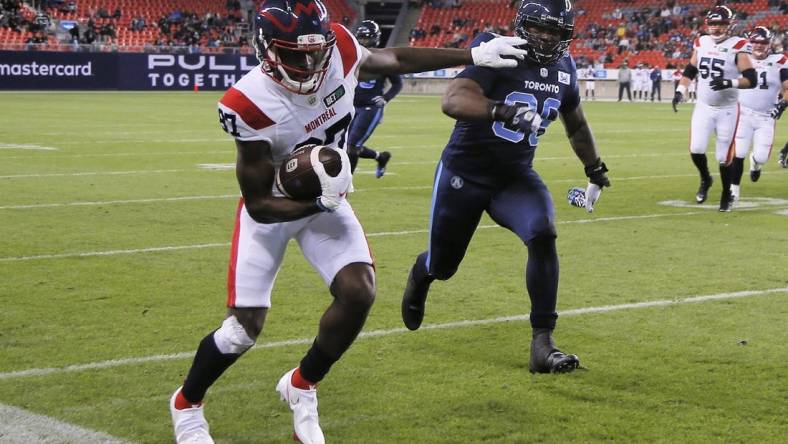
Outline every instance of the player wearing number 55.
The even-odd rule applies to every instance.
[[[533,330],[529,367],[531,372],[569,372],[578,367],[579,359],[574,355],[567,355],[557,349],[551,336],[557,321],[556,306],[559,270],[556,242],[555,212],[548,189],[532,165],[540,137],[552,122],[561,117],[571,146],[584,167],[588,180],[585,207],[590,213],[603,187],[610,185],[605,164],[601,160],[581,106],[575,63],[567,51],[573,36],[574,12],[569,0],[533,0],[522,4],[513,23],[516,34],[525,40],[526,57],[514,68],[497,70],[470,65],[451,82],[443,99],[443,112],[458,121],[438,164],[434,184],[429,222],[428,249],[417,257],[409,276],[402,302],[403,321],[410,330],[417,330],[422,323],[428,289],[434,280],[446,280],[454,276],[484,211],[496,222],[511,231],[526,244],[528,253],[525,277],[531,304],[530,322]],[[472,46],[483,45],[496,36],[485,32],[476,38]]]
[[[318,418],[316,386],[354,341],[362,327],[375,297],[375,278],[370,251],[362,228],[345,197],[352,176],[345,150],[346,132],[354,114],[353,95],[359,79],[432,70],[472,63],[490,68],[514,66],[526,51],[514,47],[525,43],[519,38],[506,37],[493,39],[472,49],[394,48],[378,49],[362,47],[348,29],[330,21],[323,3],[317,0],[264,0],[256,14],[253,41],[260,63],[224,94],[219,104],[219,124],[236,140],[237,154],[236,174],[242,196],[238,205],[228,273],[227,313],[221,325],[202,339],[182,387],[171,396],[170,407],[177,443],[213,443],[203,411],[203,400],[209,387],[245,352],[253,346],[261,332],[271,301],[271,290],[290,238],[296,240],[307,261],[321,275],[332,298],[320,321],[315,340],[296,367],[284,373],[275,389],[293,412],[294,437],[304,444],[321,444],[325,442]],[[333,175],[314,164],[321,190],[318,197],[299,201],[285,197],[274,187],[276,171],[295,148],[306,145],[329,147],[313,150],[317,157],[322,149],[336,149],[341,157],[341,168]],[[274,418],[270,413],[258,412],[261,420]],[[249,409],[235,402],[239,409]]]
[[[707,163],[706,152],[711,133],[716,134],[716,155],[722,184],[719,211],[727,213],[731,210],[734,198],[730,185],[734,170],[731,166],[734,158],[736,129],[739,120],[738,89],[750,89],[757,85],[757,75],[750,58],[751,46],[746,39],[729,35],[735,14],[726,6],[716,6],[708,12],[705,20],[708,34],[696,38],[690,62],[685,68],[672,102],[674,112],[687,93],[687,87],[697,76],[697,101],[691,119],[689,148],[692,160],[700,175],[700,183],[695,200],[699,205],[707,199],[708,191],[713,182]]]

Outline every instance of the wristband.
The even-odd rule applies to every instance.
[[[732,79],[731,82],[732,88],[738,88],[739,86],[739,79]]]
[[[679,85],[676,89],[675,91],[683,95],[686,95],[687,91],[687,87],[683,85]]]

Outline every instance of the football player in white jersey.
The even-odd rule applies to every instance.
[[[219,328],[202,338],[184,384],[171,396],[170,409],[177,443],[213,443],[201,404],[208,388],[245,352],[252,347],[261,332],[270,303],[270,293],[289,240],[295,238],[305,257],[325,281],[333,299],[320,321],[317,336],[298,366],[284,374],[275,388],[293,412],[295,438],[307,444],[325,443],[318,419],[316,386],[353,342],[364,323],[375,296],[375,278],[372,257],[361,226],[345,197],[352,176],[344,149],[346,133],[354,113],[353,96],[358,80],[392,74],[420,72],[468,64],[497,68],[514,67],[527,51],[515,47],[527,42],[517,37],[497,37],[478,49],[401,48],[364,49],[344,26],[330,22],[325,7],[320,0],[263,0],[255,18],[253,41],[260,63],[224,94],[219,103],[219,120],[224,130],[235,138],[237,149],[236,175],[242,195],[237,211],[228,276],[227,315]],[[304,201],[287,199],[274,189],[276,170],[296,146],[320,144],[340,151],[342,170],[334,177],[325,172],[320,161],[314,163],[323,194],[316,199]]]
[[[636,68],[634,71],[634,80],[635,100],[645,100],[648,98],[648,94],[650,87],[649,71],[643,63],[638,63]]]
[[[722,189],[719,208],[721,212],[731,211],[731,165],[734,155],[734,141],[739,112],[737,101],[739,89],[754,88],[757,82],[757,73],[753,67],[749,56],[750,46],[746,39],[730,36],[729,31],[733,17],[732,11],[726,6],[715,6],[706,15],[707,34],[696,39],[690,63],[686,66],[673,100],[673,108],[677,113],[677,106],[686,94],[688,84],[699,75],[697,82],[697,101],[692,115],[689,146],[692,160],[700,174],[701,182],[695,197],[698,205],[706,200],[708,191],[713,181],[707,164],[706,151],[711,134],[716,133],[716,157],[719,167]]]
[[[589,100],[589,91],[591,96],[591,100],[595,100],[595,70],[593,65],[589,64],[585,69],[581,70],[580,75],[585,81],[585,100]]]
[[[733,163],[733,175],[731,188],[734,200],[738,201],[740,194],[740,183],[743,172],[744,159],[752,143],[753,148],[750,157],[750,177],[753,182],[757,182],[761,174],[761,166],[767,162],[772,148],[776,121],[786,106],[785,98],[788,97],[788,58],[782,54],[770,54],[772,34],[766,27],[758,26],[749,34],[749,40],[752,46],[753,65],[757,73],[758,84],[755,88],[741,91],[739,97],[741,115],[736,133],[736,154]]]

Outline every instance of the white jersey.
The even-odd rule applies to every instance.
[[[354,113],[353,99],[358,81],[356,74],[357,68],[365,52],[352,34],[341,25],[335,23],[331,25],[336,37],[336,41],[325,77],[317,92],[307,95],[293,93],[280,85],[264,72],[261,64],[250,71],[225,93],[218,104],[222,128],[238,140],[245,141],[263,140],[270,144],[274,167],[278,168],[296,146],[312,143],[344,149],[346,133]],[[274,185],[274,193],[281,196]]]
[[[757,72],[758,76],[758,82],[755,88],[742,90],[739,93],[739,102],[742,106],[763,114],[769,114],[777,101],[779,93],[782,91],[782,79],[788,77],[788,58],[782,54],[771,54],[762,60],[752,59],[753,65]],[[780,71],[784,71],[782,75]]]
[[[738,98],[738,89],[732,88],[714,92],[709,85],[712,79],[720,77],[727,79],[737,79],[740,75],[736,61],[736,55],[740,53],[751,54],[751,46],[747,40],[739,37],[730,37],[717,44],[710,36],[705,35],[695,39],[694,48],[696,52],[698,73],[697,80],[698,103],[716,107],[723,107],[735,105]]]
[[[634,75],[635,83],[638,84],[646,84],[650,81],[649,74],[648,70],[644,68],[636,68],[634,71]]]

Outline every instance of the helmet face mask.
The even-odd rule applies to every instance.
[[[299,94],[310,94],[315,92],[321,85],[329,66],[330,59],[336,38],[330,28],[325,8],[319,0],[264,0],[255,19],[255,32],[253,42],[258,59],[263,63],[263,72],[290,91]]]
[[[533,62],[542,65],[551,65],[565,55],[572,40],[574,20],[574,15],[571,11],[571,3],[567,0],[536,0],[532,2],[522,4],[515,19],[514,27],[516,35],[528,41],[523,47],[526,51],[526,57]]]

